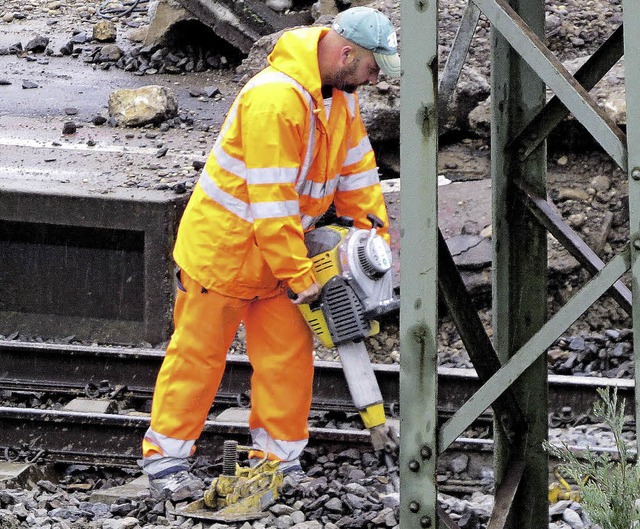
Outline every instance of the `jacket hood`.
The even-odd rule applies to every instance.
[[[267,59],[270,66],[290,76],[304,87],[318,103],[322,101],[320,76],[318,64],[318,42],[330,29],[326,27],[306,27],[285,32],[278,40],[273,50]]]

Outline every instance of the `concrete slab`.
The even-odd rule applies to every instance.
[[[288,10],[284,13],[278,13],[267,6],[264,2],[257,0],[246,0],[242,3],[228,0],[178,0],[188,11],[196,15],[197,19],[209,26],[215,33],[226,41],[245,53],[249,53],[253,44],[261,36],[271,34],[286,28],[310,24],[313,20],[309,12],[303,11]]]
[[[461,268],[468,268],[474,271],[463,273],[465,283],[472,293],[483,291],[490,276],[481,270],[490,258],[490,241],[481,237],[468,239],[459,237],[466,223],[475,223],[478,229],[482,230],[491,224],[491,179],[476,179],[467,181],[452,181],[448,183],[444,179],[438,187],[438,223],[443,235],[452,249],[454,261]],[[401,187],[400,179],[382,181],[389,213],[392,256],[393,260],[393,287],[399,287],[400,262],[400,241],[401,207],[400,203]]]
[[[86,413],[103,413],[101,414],[111,413],[115,406],[114,401],[80,398],[73,399],[63,407],[63,411],[68,411]]]
[[[160,197],[150,193],[116,191],[108,196],[87,194],[81,188],[71,189],[51,183],[46,187],[17,177],[14,181],[0,180],[0,252],[3,256],[3,265],[0,271],[0,289],[4,293],[0,302],[0,334],[20,333],[41,336],[75,336],[79,339],[102,341],[111,343],[162,342],[170,335],[172,302],[174,294],[173,263],[170,256],[179,218],[186,202],[184,197]]]
[[[147,475],[144,474],[126,484],[119,486],[106,489],[97,490],[92,493],[90,497],[90,502],[100,502],[110,505],[122,499],[134,499],[139,498],[143,495],[149,494],[148,493],[149,484]]]
[[[38,465],[27,463],[0,461],[0,483],[9,488],[34,488],[39,480],[46,479],[50,481],[55,481],[54,474],[49,466]]]
[[[248,424],[250,410],[246,408],[230,408],[225,410],[215,417],[214,422],[234,423],[241,424]]]

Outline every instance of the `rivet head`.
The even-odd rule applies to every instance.
[[[430,447],[425,445],[423,446],[422,446],[420,450],[420,454],[423,460],[428,460],[430,459],[432,455],[432,451]]]
[[[638,167],[636,167],[632,169],[631,174],[632,178],[636,180],[640,180],[640,168]]]
[[[432,525],[432,521],[430,517],[428,516],[422,516],[420,520],[420,524],[422,528],[430,528]]]
[[[408,465],[409,469],[413,472],[418,472],[420,468],[420,464],[419,462],[415,460],[411,460]]]
[[[636,250],[640,250],[640,239],[636,239],[633,241],[633,245]]]
[[[410,511],[414,513],[416,513],[418,512],[420,508],[420,504],[419,503],[415,501],[411,501],[408,506]]]

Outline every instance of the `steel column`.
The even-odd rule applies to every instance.
[[[437,172],[438,129],[437,100],[438,60],[437,32],[438,1],[401,1],[402,29],[402,53],[400,154],[402,171],[401,200],[401,245],[402,257],[400,327],[400,403],[401,411],[400,488],[400,529],[435,527],[437,506],[436,484],[437,372]]]
[[[494,260],[493,281],[493,320],[495,348],[504,363],[544,324],[546,313],[546,282],[547,260],[546,232],[520,202],[516,200],[514,182],[525,181],[538,196],[546,197],[546,144],[542,143],[523,163],[508,147],[510,141],[545,105],[545,86],[528,61],[532,62],[560,86],[565,79],[553,67],[558,65],[538,47],[540,35],[544,34],[545,0],[513,0],[510,4],[500,1],[474,0],[492,23],[492,127],[493,235]],[[524,464],[523,478],[510,506],[510,516],[502,520],[504,528],[537,529],[548,526],[547,479],[547,458],[542,445],[547,436],[547,410],[546,359],[541,355],[518,379],[511,382],[528,425],[527,433],[513,445],[496,429],[496,487],[508,482],[512,473],[510,466],[521,460]],[[494,383],[492,387],[504,389],[508,386]]]
[[[637,352],[640,344],[640,285],[638,281],[640,277],[640,261],[638,257],[640,253],[640,148],[640,76],[640,5],[637,0],[623,0],[623,7],[625,30],[624,38],[625,68],[625,85],[627,109],[627,130],[629,189],[629,197],[631,256],[633,315],[633,337],[636,370],[635,371],[636,431],[638,442],[640,444],[640,411],[637,406],[640,401],[637,389],[640,385],[640,371]]]

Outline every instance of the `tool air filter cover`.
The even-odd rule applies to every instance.
[[[335,276],[326,283],[322,291],[322,298],[323,312],[333,341],[336,345],[342,342],[357,340],[370,335],[370,327],[364,316],[364,308],[353,290],[341,276]]]

